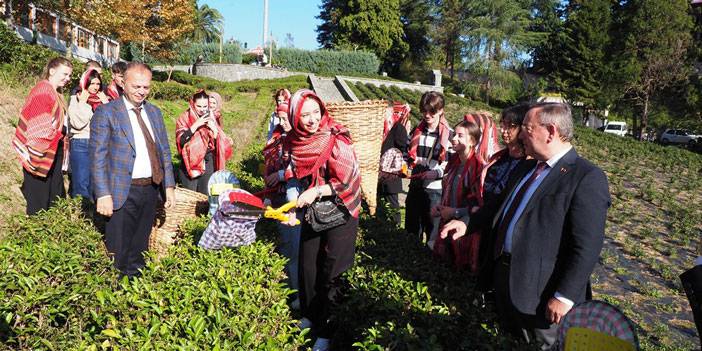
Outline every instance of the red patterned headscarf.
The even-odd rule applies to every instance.
[[[209,97],[215,99],[217,106],[214,110],[211,111],[215,116],[217,123],[221,126],[222,122],[221,117],[222,119],[222,115],[221,111],[223,104],[223,100],[220,94],[216,92],[213,91],[208,93]]]
[[[324,104],[314,92],[308,89],[300,89],[292,96],[288,116],[292,129],[286,138],[286,144],[290,150],[297,178],[302,178],[312,175],[314,184],[321,167],[329,160],[333,148],[337,140],[352,144],[350,133],[346,127],[337,123],[330,117]],[[320,107],[321,118],[319,124],[319,129],[313,134],[306,132],[301,126],[300,117],[302,106],[307,99],[315,99]]]
[[[200,116],[196,113],[195,101],[191,96],[189,109],[183,112],[178,119],[176,123],[176,144],[179,152],[190,177],[195,178],[201,175],[205,172],[205,167],[204,160],[208,149],[214,149],[215,155],[215,161],[214,170],[216,171],[224,169],[226,160],[232,156],[232,141],[224,133],[219,122],[217,124],[218,131],[216,139],[214,133],[206,126],[200,127],[185,145],[180,144],[182,134],[187,131]],[[199,94],[202,91],[198,91],[195,95]]]
[[[483,166],[488,163],[493,154],[501,149],[497,135],[497,129],[495,124],[491,117],[486,113],[478,112],[479,113],[467,114],[463,117],[467,121],[476,124],[480,129],[481,138],[477,141],[476,148],[476,155]]]
[[[450,146],[449,136],[450,138],[450,127],[444,115],[442,115],[438,124],[439,138],[438,142],[441,147],[439,159],[440,163],[446,159],[446,155]],[[408,153],[409,158],[413,165],[416,162],[420,136],[424,133],[429,126],[423,118],[420,123],[414,131],[411,137]]]
[[[399,101],[394,101],[392,108],[392,113],[386,118],[384,122],[383,139],[385,139],[390,131],[396,123],[406,124],[408,120],[411,110],[410,105]]]
[[[80,88],[80,91],[88,91],[88,87],[90,86],[91,82],[90,76],[93,71],[97,72],[97,70],[91,68],[84,72],[81,76],[79,84]],[[96,93],[90,93],[87,102],[92,108],[93,112],[100,104],[101,106],[102,102]]]
[[[282,125],[278,124],[272,132],[271,137],[263,148],[264,161],[266,168],[266,176],[276,171],[286,168],[289,160],[283,149],[284,137],[287,135]],[[288,103],[284,103],[277,106],[276,113],[288,113],[289,107]]]

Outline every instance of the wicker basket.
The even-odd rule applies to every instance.
[[[384,119],[388,105],[387,101],[381,100],[368,100],[359,102],[351,102],[329,103],[326,106],[330,114],[335,121],[346,126],[350,130],[357,156],[360,164],[362,193],[372,215],[374,215],[377,206],[376,202],[380,153],[382,144]]]
[[[175,193],[176,203],[174,207],[166,211],[162,203],[158,206],[155,220],[149,240],[149,250],[155,252],[157,257],[163,257],[167,252],[169,247],[179,240],[183,234],[180,230],[180,225],[187,219],[194,218],[203,214],[207,214],[209,207],[207,195],[203,194],[183,188],[175,187]]]

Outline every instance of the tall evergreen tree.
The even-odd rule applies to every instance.
[[[321,7],[322,10],[318,18],[322,20],[322,24],[318,26],[318,41],[324,48],[350,49],[352,50],[361,49],[372,51],[384,62],[393,59],[390,55],[404,57],[409,48],[408,44],[404,41],[403,24],[400,20],[400,0],[364,0],[350,1],[324,0]]]
[[[609,31],[612,21],[612,0],[572,0],[567,7],[563,33],[560,37],[560,42],[557,47],[558,51],[557,69],[554,73],[556,84],[565,95],[568,100],[582,103],[586,109],[605,109],[610,102],[605,88],[608,63],[606,59],[606,53],[610,43]]]
[[[651,108],[650,103],[663,89],[686,79],[690,71],[690,67],[686,58],[691,41],[692,19],[688,12],[690,4],[689,0],[628,0],[621,8],[618,27],[622,29],[615,48],[617,53],[615,57],[617,82],[628,100],[638,107],[638,118],[634,119],[636,134],[641,137],[641,131],[647,128]]]
[[[548,33],[547,39],[535,48],[532,57],[531,69],[534,73],[545,76],[550,74],[554,71],[560,56],[558,44],[562,42],[563,24],[561,17],[563,11],[560,0],[534,0],[532,9],[534,18],[532,25],[532,30],[538,32]]]
[[[468,0],[437,0],[435,3],[436,14],[433,35],[434,42],[440,47],[444,63],[444,69],[448,71],[451,79],[453,80],[456,66],[456,60],[460,62],[465,43],[462,39],[462,36],[465,32],[465,8]]]
[[[413,80],[417,80],[426,73],[427,68],[425,64],[427,57],[430,52],[430,45],[429,34],[431,27],[431,0],[401,0],[400,5],[400,19],[403,25],[404,41],[408,43],[409,49],[403,60],[398,53],[392,52],[389,61],[391,67],[390,70],[394,75]]]

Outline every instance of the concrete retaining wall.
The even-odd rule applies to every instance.
[[[290,71],[279,69],[240,64],[195,64],[192,74],[202,76],[228,82],[234,82],[244,80],[267,79],[275,79],[288,77],[296,75],[308,75],[306,73]]]

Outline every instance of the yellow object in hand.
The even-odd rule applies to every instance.
[[[264,213],[265,218],[273,219],[277,220],[281,222],[288,222],[289,218],[287,212],[296,207],[296,201],[293,200],[280,207],[276,209],[268,205]],[[299,219],[296,219],[295,225],[299,225],[300,223]]]

